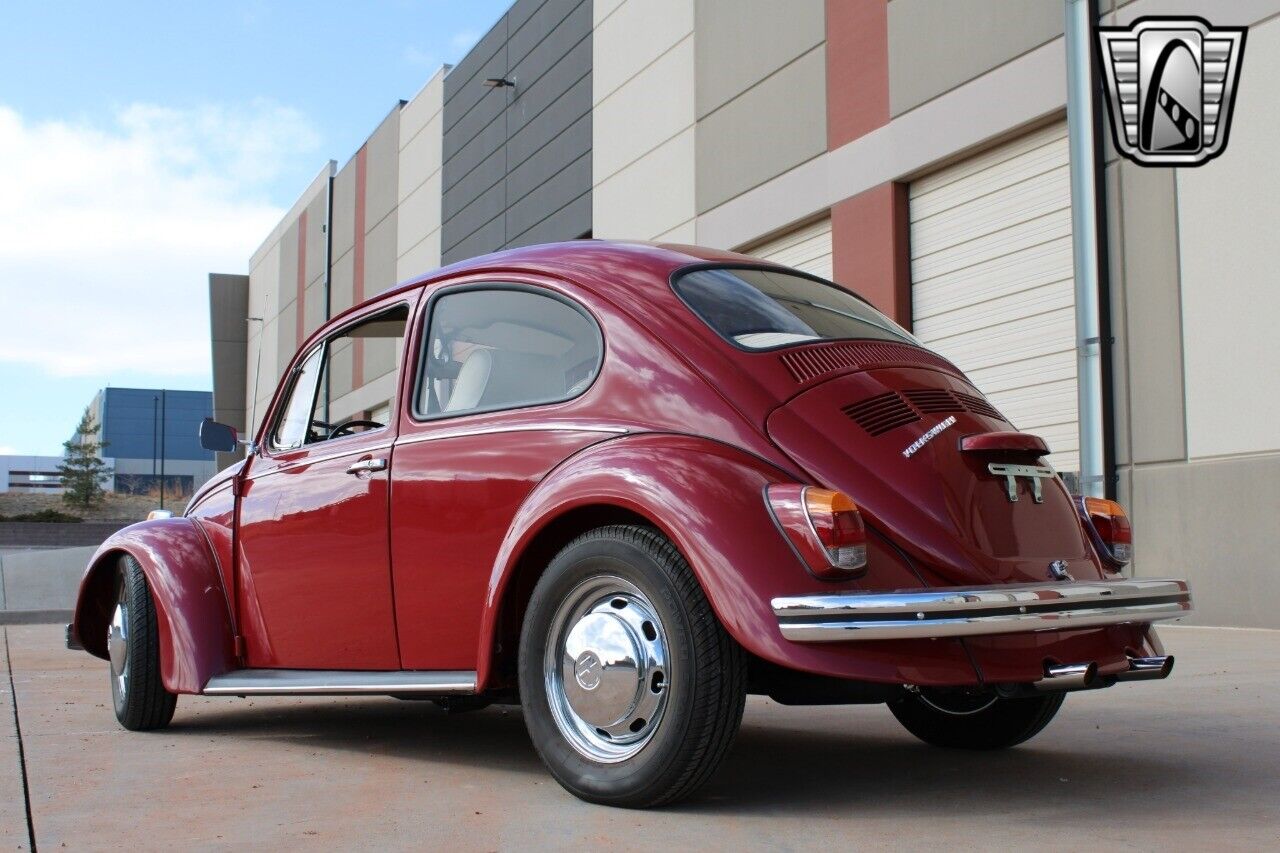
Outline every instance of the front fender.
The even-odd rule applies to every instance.
[[[847,649],[784,640],[770,604],[772,597],[800,592],[829,592],[859,589],[857,581],[830,582],[818,580],[808,573],[779,531],[763,500],[766,484],[795,481],[794,476],[744,451],[707,439],[671,434],[642,434],[615,439],[590,447],[548,474],[519,509],[499,551],[489,582],[477,657],[477,680],[482,687],[489,684],[503,600],[524,552],[547,526],[577,509],[603,505],[620,508],[647,519],[667,536],[687,559],[721,624],[746,650],[772,663],[816,673],[869,680],[933,683],[971,680],[974,672],[957,643],[917,650],[906,644],[864,643],[854,655]],[[880,553],[873,543],[871,555],[905,587],[919,584],[905,566],[897,571],[892,554]]]
[[[107,659],[106,628],[114,601],[112,580],[120,558],[127,554],[137,560],[145,575],[156,607],[161,673],[165,688],[174,693],[199,693],[211,676],[235,669],[234,638],[222,576],[206,536],[196,520],[180,517],[140,522],[120,530],[105,541],[91,559],[79,588],[72,625],[73,635],[89,653]]]

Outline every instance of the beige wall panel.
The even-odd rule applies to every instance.
[[[438,234],[441,224],[441,172],[437,170],[409,195],[402,199],[396,212],[397,228],[396,245],[402,259],[432,234],[436,234],[437,251],[434,258],[423,258],[420,251],[414,261],[420,264],[425,260],[429,266],[407,273],[414,274],[439,265]],[[397,279],[401,280],[407,276],[398,263]]]
[[[1123,481],[1119,487],[1122,504],[1128,507],[1126,485],[1121,474],[1132,461],[1130,419],[1129,412],[1130,404],[1128,347],[1130,338],[1127,329],[1126,295],[1124,281],[1123,232],[1120,210],[1120,191],[1121,167],[1119,162],[1108,162],[1105,167],[1106,196],[1110,208],[1107,212],[1108,242],[1109,246],[1110,304],[1113,337],[1112,358],[1114,452],[1117,475]]]
[[[400,150],[399,181],[399,198],[401,203],[433,175],[438,175],[442,167],[442,117],[438,112],[419,133],[405,144]]]
[[[385,218],[367,234],[365,246],[365,270],[364,293],[366,299],[371,297],[397,283],[396,274],[396,239],[397,217],[394,210]]]
[[[1280,145],[1280,111],[1275,108],[1274,93],[1280,90],[1280,19],[1251,29],[1226,153],[1200,168],[1177,170],[1177,197],[1182,273],[1182,315],[1186,379],[1188,454],[1193,457],[1280,450],[1280,338],[1280,289],[1275,282],[1280,263],[1280,243],[1275,234],[1280,186],[1280,171],[1274,167],[1275,152]]]
[[[695,133],[692,127],[593,188],[593,234],[598,238],[649,239],[689,222],[694,216],[695,155],[694,146]]]
[[[333,257],[337,258],[352,248],[354,243],[355,197],[356,162],[354,156],[336,175],[334,181],[334,194],[332,218],[333,232]]]
[[[297,303],[294,301],[285,306],[278,316],[275,328],[277,339],[277,354],[275,375],[277,378],[283,374],[298,348],[296,319]]]
[[[618,8],[598,23],[593,33],[593,67],[592,71],[593,103],[599,103],[691,32],[694,27],[694,0],[624,0]]]
[[[307,218],[305,256],[305,277],[307,285],[324,280],[327,246],[327,236],[324,229],[328,204],[327,189],[315,197],[307,207]]]
[[[280,266],[277,305],[277,313],[282,313],[288,305],[296,300],[298,287],[298,252],[299,222],[293,221],[280,239]]]
[[[397,107],[379,126],[366,142],[367,150],[366,228],[371,229],[382,221],[396,206],[398,200],[399,138],[399,110]]]
[[[353,364],[353,343],[349,340],[343,340],[334,344],[331,352],[330,363],[330,393],[333,400],[349,394],[352,388]]]
[[[697,62],[697,112],[700,119],[720,107],[825,40],[825,0],[696,0]]]
[[[891,114],[897,116],[1055,38],[1063,32],[1065,16],[1062,0],[1000,0],[894,0],[888,6],[890,99]]]
[[[1126,161],[1119,164],[1121,245],[1112,248],[1123,257],[1121,285],[1126,305],[1126,323],[1114,323],[1118,348],[1126,351],[1128,367],[1126,380],[1133,461],[1139,463],[1185,459],[1185,437],[1182,338],[1179,291],[1177,207],[1174,170],[1145,168]]]
[[[679,244],[696,245],[696,222],[693,218],[653,238],[657,242]]]
[[[593,27],[598,27],[604,20],[615,12],[627,0],[593,0]]]
[[[305,295],[304,318],[304,335],[309,336],[325,322],[325,291],[323,279],[308,286]]]
[[[403,281],[426,274],[440,267],[441,256],[440,237],[441,231],[437,229],[429,234],[415,245],[403,253],[397,261],[397,281]]]
[[[1133,473],[1132,505],[1135,542],[1134,568],[1136,576],[1185,578],[1190,581],[1196,608],[1193,620],[1201,624],[1280,628],[1280,584],[1276,584],[1276,554],[1280,552],[1280,527],[1275,522],[1275,508],[1280,505],[1280,455],[1272,454],[1244,459],[1225,459],[1179,464],[1138,466]]]
[[[445,65],[433,75],[418,93],[400,109],[399,146],[402,151],[428,124],[433,119],[437,119],[442,110],[443,102],[443,80],[451,66]]]
[[[621,87],[596,105],[592,119],[593,139],[593,179],[599,183],[694,124],[694,37],[689,35]]]
[[[826,151],[825,48],[818,47],[700,121],[697,127],[697,202],[699,213],[704,212]],[[768,122],[761,122],[761,116],[769,116]]]
[[[249,304],[248,308],[249,316],[262,318],[264,321],[278,314],[280,278],[280,248],[278,242],[267,249],[257,264],[251,267],[250,274]]]
[[[330,294],[331,314],[334,316],[351,307],[353,300],[354,278],[354,251],[350,250],[334,261],[331,277],[331,290]]]
[[[330,405],[330,418],[336,422],[352,417],[357,413],[375,407],[394,397],[396,389],[396,373],[388,373],[352,392],[339,397],[336,393]]]

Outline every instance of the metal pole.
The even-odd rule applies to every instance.
[[[153,479],[157,473],[158,435],[159,401],[158,394],[153,397],[153,468],[152,473]]]
[[[1100,267],[1098,237],[1097,161],[1094,134],[1094,90],[1091,56],[1096,3],[1089,0],[1065,0],[1065,39],[1067,70],[1067,105],[1072,219],[1077,359],[1080,479],[1080,494],[1102,497],[1106,492],[1103,390],[1103,347],[1100,305]]]
[[[165,439],[166,417],[166,392],[162,388],[160,399],[160,415],[161,419],[160,428],[160,509],[164,509],[165,497]]]

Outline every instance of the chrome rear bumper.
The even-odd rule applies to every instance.
[[[1193,610],[1187,582],[1179,580],[1128,579],[1115,581],[1019,584],[901,591],[802,595],[773,598],[772,607],[784,638],[798,642],[829,642],[953,637],[1074,629],[1125,623],[1146,623],[1185,616]]]

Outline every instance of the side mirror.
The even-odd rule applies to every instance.
[[[215,421],[211,418],[204,418],[199,428],[199,437],[201,447],[207,450],[218,452],[232,452],[238,447],[238,432],[232,427]]]

